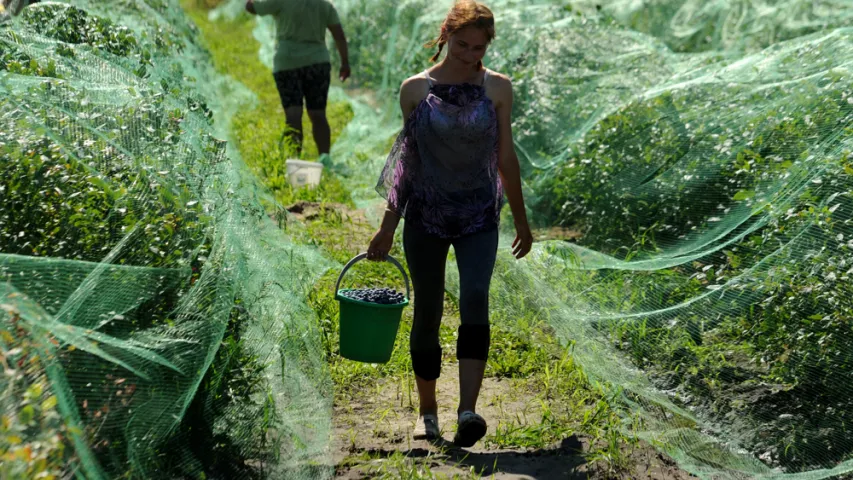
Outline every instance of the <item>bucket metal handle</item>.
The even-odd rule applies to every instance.
[[[347,271],[357,262],[367,258],[367,253],[361,253],[349,261],[342,270],[337,280],[335,287],[335,293],[339,292],[339,287],[342,280]],[[386,255],[385,261],[389,262],[396,266],[400,271],[405,281],[406,289],[406,298],[410,300],[410,289],[409,278],[400,262],[390,255]]]

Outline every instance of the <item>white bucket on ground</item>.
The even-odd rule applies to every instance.
[[[314,187],[319,184],[323,167],[323,163],[291,159],[285,160],[289,183],[295,188],[306,186]]]

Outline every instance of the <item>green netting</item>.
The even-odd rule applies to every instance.
[[[176,2],[119,0],[110,2],[38,3],[0,24],[0,274],[0,382],[2,478],[33,478],[43,470],[57,478],[156,478],[327,477],[326,457],[331,418],[331,391],[313,311],[304,303],[306,292],[330,263],[309,248],[290,243],[265,205],[271,204],[225,141],[230,113],[254,100],[247,90],[214,74],[209,57],[199,46],[195,31]]]
[[[853,286],[853,159],[849,157],[853,116],[853,5],[839,1],[493,1],[498,33],[485,64],[512,77],[515,91],[514,127],[531,217],[539,227],[567,226],[583,233],[578,242],[539,241],[529,258],[517,263],[508,253],[512,222],[507,220],[490,301],[502,319],[535,311],[547,319],[587,372],[623,401],[626,431],[648,440],[701,478],[828,478],[853,473]],[[24,478],[42,457],[58,476],[163,478],[199,476],[289,478],[328,477],[331,391],[314,314],[303,298],[328,263],[308,247],[293,244],[275,222],[275,207],[227,144],[227,118],[253,98],[246,90],[216,75],[175,1],[113,0],[39,3],[0,25],[0,276],[0,334],[3,473]],[[360,207],[379,202],[373,186],[401,120],[395,97],[400,80],[428,66],[424,42],[433,37],[450,1],[338,0],[359,91],[332,90],[333,98],[350,101],[356,115],[333,148],[333,159]],[[273,48],[272,22],[260,19],[255,34],[267,63]],[[236,0],[212,13],[225,18],[243,8]]]

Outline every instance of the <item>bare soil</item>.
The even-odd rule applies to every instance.
[[[651,447],[642,443],[628,452],[634,467],[624,472],[607,472],[588,464],[585,454],[589,449],[590,438],[578,432],[546,448],[534,449],[510,449],[490,448],[481,441],[472,448],[464,449],[453,446],[452,440],[455,427],[458,374],[453,363],[445,363],[438,384],[439,418],[443,438],[435,442],[412,439],[416,410],[417,397],[412,385],[384,382],[367,385],[356,394],[335,402],[333,457],[336,467],[336,478],[351,480],[373,478],[383,462],[397,452],[407,457],[406,462],[427,467],[432,474],[442,478],[477,478],[554,480],[558,479],[617,478],[670,480],[694,478],[678,468],[674,462]],[[487,435],[494,434],[499,422],[519,421],[532,425],[541,420],[537,406],[532,403],[533,395],[527,394],[513,381],[485,377],[477,410],[489,423]],[[364,463],[362,454],[368,454],[374,459]]]

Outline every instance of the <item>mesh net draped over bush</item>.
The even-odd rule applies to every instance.
[[[86,478],[197,478],[205,472],[214,478],[324,476],[331,419],[331,390],[313,310],[306,305],[305,294],[330,262],[306,246],[292,244],[265,207],[268,199],[225,139],[230,112],[253,101],[251,92],[216,74],[194,28],[176,1],[38,2],[0,25],[0,298],[0,413],[0,447],[3,478],[30,478],[41,470],[60,477],[76,471]]]
[[[850,156],[853,120],[853,3],[838,1],[784,0],[526,1],[492,0],[498,34],[484,63],[514,80],[513,126],[531,220],[538,227],[568,227],[583,233],[578,242],[539,241],[528,258],[517,263],[502,247],[491,291],[494,316],[506,319],[534,311],[548,321],[592,379],[601,381],[624,406],[626,431],[652,442],[701,478],[830,478],[853,473],[853,286],[853,160]],[[235,107],[253,100],[245,90],[215,74],[176,2],[116,0],[108,2],[39,3],[0,25],[0,194],[0,346],[3,357],[1,443],[9,458],[42,457],[60,472],[77,468],[88,477],[190,475],[205,471],[236,477],[306,478],[330,476],[331,389],[314,314],[305,304],[305,294],[329,263],[306,246],[294,244],[270,217],[267,199],[233,150],[219,140]],[[433,37],[451,1],[336,0],[349,41],[355,81],[370,98],[333,88],[333,99],[350,101],[355,114],[331,152],[358,206],[379,201],[372,187],[402,121],[395,97],[401,80],[429,66],[423,43]],[[275,36],[268,18],[257,21],[261,60],[269,62]],[[212,15],[232,17],[242,6],[233,0]],[[17,459],[2,468],[27,470],[32,462]],[[503,248],[512,238],[512,221],[504,221]]]

